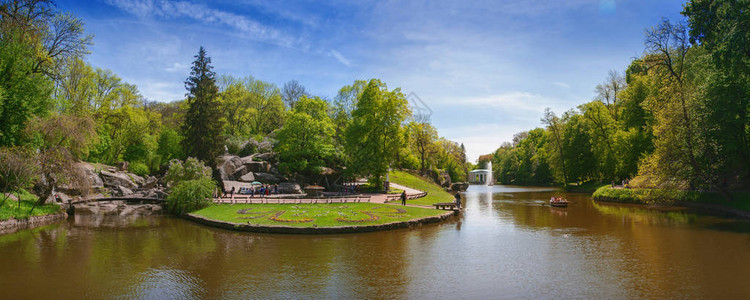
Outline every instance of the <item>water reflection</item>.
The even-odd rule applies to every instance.
[[[472,186],[463,196],[465,212],[453,221],[411,229],[361,234],[310,236],[239,233],[205,227],[172,217],[143,217],[124,220],[95,217],[79,217],[55,225],[0,236],[0,280],[6,298],[378,298],[739,298],[750,294],[750,287],[743,282],[750,276],[750,222],[696,214],[687,210],[655,210],[639,206],[598,204],[584,194],[566,194],[550,188]],[[566,196],[571,204],[566,208],[550,208],[546,203],[552,195]]]

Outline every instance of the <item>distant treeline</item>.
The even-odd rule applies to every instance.
[[[647,188],[715,190],[728,196],[728,191],[750,188],[750,104],[750,1],[696,1],[687,2],[682,12],[686,21],[674,22],[666,19],[646,31],[644,55],[633,60],[624,73],[611,71],[604,82],[595,87],[597,98],[559,116],[548,109],[541,120],[545,127],[515,134],[512,143],[505,143],[493,153],[480,159],[493,161],[497,180],[502,183],[529,184],[561,184],[596,182],[607,183],[633,178],[630,185]]]

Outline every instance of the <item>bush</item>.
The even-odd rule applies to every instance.
[[[166,208],[173,213],[180,215],[194,211],[208,206],[212,203],[211,199],[216,186],[212,180],[208,178],[201,178],[203,179],[189,180],[180,182],[175,185],[172,189],[166,200]]]
[[[128,170],[132,173],[140,176],[144,176],[144,177],[150,174],[149,169],[147,165],[141,162],[131,162],[130,164],[129,162]]]
[[[166,173],[164,178],[168,186],[173,186],[183,181],[203,179],[211,179],[211,169],[202,162],[195,158],[190,157],[184,162],[176,159],[170,160],[170,165]]]
[[[273,140],[265,136],[262,141],[259,142],[257,139],[251,138],[244,144],[238,154],[240,156],[246,156],[257,153],[263,153],[272,152],[274,145]]]

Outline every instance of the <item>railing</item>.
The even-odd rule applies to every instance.
[[[390,194],[386,196],[386,200],[385,201],[386,203],[400,200],[401,195],[399,194]],[[427,195],[427,192],[420,192],[422,193],[407,195],[407,200],[412,200],[424,197]]]

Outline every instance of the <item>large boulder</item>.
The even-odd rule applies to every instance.
[[[245,166],[250,172],[263,172],[268,173],[270,170],[269,165],[267,162],[261,161],[253,161],[255,162],[246,163]]]
[[[258,173],[254,173],[255,179],[260,182],[268,184],[273,184],[278,183],[282,180],[279,177],[273,174],[260,172]]]
[[[129,189],[133,189],[138,187],[131,178],[128,174],[119,172],[112,172],[105,170],[100,171],[101,178],[105,186],[111,188],[117,188],[121,186]]]
[[[126,196],[133,195],[134,193],[132,190],[122,186],[118,186],[117,189],[118,191],[119,189],[119,196]]]
[[[243,182],[251,182],[256,181],[254,174],[252,172],[248,172],[240,177],[238,180],[238,181]]]
[[[303,192],[299,184],[298,184],[294,182],[282,182],[278,184],[278,187],[279,193],[286,194],[302,194]]]
[[[248,170],[245,165],[243,165],[236,169],[232,175],[232,178],[238,178],[248,173]]]
[[[146,182],[146,180],[142,177],[133,173],[125,173],[138,187],[143,186]]]
[[[153,176],[149,176],[145,181],[145,184],[141,186],[143,187],[141,188],[150,189],[154,188],[157,186],[158,180],[157,178]]]
[[[243,163],[242,159],[237,156],[222,156],[218,158],[219,164],[218,163],[219,169],[219,173],[223,180],[232,180],[239,169],[243,167]],[[245,174],[241,174],[240,176]]]

